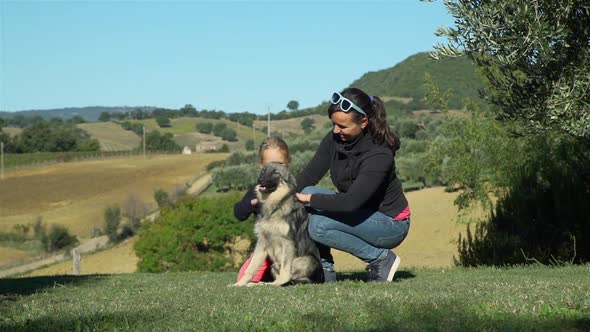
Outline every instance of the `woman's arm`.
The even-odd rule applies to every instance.
[[[312,159],[296,177],[297,187],[296,191],[301,192],[305,187],[317,184],[327,172],[330,166],[330,155],[331,157],[330,147],[332,138],[332,134],[330,131],[322,140],[318,149]]]

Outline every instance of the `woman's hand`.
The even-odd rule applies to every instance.
[[[255,198],[251,200],[251,205],[253,206],[257,206],[258,204],[258,200],[259,199]]]
[[[297,198],[301,203],[305,205],[305,204],[309,204],[311,199],[311,194],[305,194],[297,193],[295,194]]]

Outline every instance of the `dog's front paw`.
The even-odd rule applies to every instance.
[[[247,285],[247,283],[236,282],[236,283],[228,285],[228,287],[242,287]]]

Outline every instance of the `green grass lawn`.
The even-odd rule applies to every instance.
[[[38,330],[132,330],[147,331],[208,330],[238,331],[247,330],[322,331],[331,330],[360,331],[432,330],[449,331],[532,330],[543,331],[554,330],[577,331],[590,330],[590,265],[553,268],[536,266],[505,269],[493,268],[465,269],[455,268],[443,270],[423,269],[402,269],[392,284],[368,284],[363,281],[364,273],[340,274],[336,284],[291,286],[282,288],[267,286],[245,288],[227,287],[235,279],[236,273],[211,273],[201,272],[181,273],[73,276],[0,279],[0,331]]]

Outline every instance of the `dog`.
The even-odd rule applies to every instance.
[[[324,279],[318,248],[308,233],[308,216],[304,206],[297,199],[295,195],[296,183],[295,179],[283,165],[278,163],[268,163],[262,169],[258,178],[255,190],[260,206],[260,212],[255,224],[255,233],[257,240],[250,264],[242,277],[234,286],[244,286],[248,284],[267,256],[273,261],[271,271],[275,279],[271,284],[277,286],[305,283],[322,283]]]

